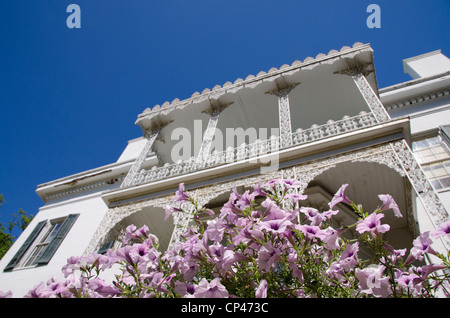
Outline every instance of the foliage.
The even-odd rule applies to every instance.
[[[192,213],[195,224],[184,232],[182,241],[163,252],[159,251],[157,238],[148,232],[146,225],[139,229],[132,225],[127,228],[123,246],[115,250],[109,250],[103,255],[95,253],[85,257],[71,257],[62,269],[65,279],[59,281],[54,279],[41,283],[33,288],[25,297],[247,297],[435,297],[439,295],[449,296],[449,255],[438,254],[432,247],[432,239],[450,235],[450,221],[442,225],[432,232],[425,232],[415,239],[408,254],[406,249],[396,250],[386,242],[384,236],[390,229],[389,225],[381,223],[385,213],[393,213],[398,217],[403,217],[391,195],[379,195],[381,206],[371,213],[365,212],[361,206],[354,203],[343,193],[348,185],[342,186],[329,204],[329,210],[321,212],[313,208],[300,205],[308,197],[297,193],[300,183],[295,180],[276,179],[263,185],[259,184],[249,191],[240,194],[234,189],[217,217],[205,222],[200,217],[205,214],[213,215],[212,211],[198,206],[181,184],[173,199],[173,205],[166,207],[166,218],[178,213]],[[334,207],[340,202],[351,206],[358,216],[358,221],[350,225],[333,228],[333,217],[340,212]],[[426,254],[434,254],[441,263],[417,266],[417,262],[422,262]],[[101,273],[113,267],[117,274],[111,284],[101,278]],[[363,246],[371,250],[373,255],[364,258],[359,254]],[[346,239],[344,234],[352,230],[359,235],[352,239]]]
[[[3,257],[12,245],[16,239],[16,236],[12,233],[18,229],[22,232],[31,221],[33,218],[33,216],[28,214],[21,209],[17,213],[13,214],[11,221],[6,225],[0,222],[0,259],[4,258]],[[4,198],[2,194],[0,194],[0,208],[4,202]]]

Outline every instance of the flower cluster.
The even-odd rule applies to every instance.
[[[397,250],[388,244],[383,235],[390,230],[389,224],[382,224],[384,213],[392,213],[397,217],[403,216],[391,195],[379,195],[380,207],[370,213],[363,211],[362,206],[354,204],[345,194],[346,184],[339,189],[329,204],[329,209],[325,211],[302,205],[308,197],[299,193],[300,182],[296,180],[277,179],[263,184],[259,184],[241,194],[234,187],[229,198],[216,217],[203,222],[199,214],[215,215],[213,211],[198,206],[181,184],[175,195],[172,206],[166,206],[166,220],[174,213],[192,213],[193,224],[184,233],[181,241],[165,251],[159,251],[157,238],[149,232],[147,226],[137,229],[134,225],[128,226],[122,247],[115,250],[110,249],[103,255],[95,253],[85,257],[70,257],[62,270],[66,279],[59,281],[54,279],[37,285],[25,297],[247,297],[422,297],[449,296],[449,255],[442,255],[432,248],[432,239],[450,235],[450,221],[441,225],[433,232],[424,232],[415,240],[408,254],[406,249]],[[335,207],[339,203],[346,204],[353,208],[359,220],[355,223],[344,226],[333,226],[333,219],[340,211]],[[434,254],[442,262],[424,265],[425,254]],[[101,276],[105,270],[115,271],[115,279],[109,282]],[[344,233],[350,231],[357,233],[357,238],[346,239]],[[371,251],[370,256],[359,254],[363,246]],[[10,297],[12,293],[0,293],[0,297]]]

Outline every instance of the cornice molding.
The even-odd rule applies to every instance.
[[[160,105],[156,105],[151,108],[146,108],[142,113],[138,115],[137,123],[147,117],[152,117],[158,114],[167,114],[176,109],[181,109],[193,103],[199,103],[209,99],[217,99],[224,94],[237,92],[240,88],[248,87],[252,88],[264,81],[273,81],[283,75],[288,75],[301,69],[310,70],[321,64],[332,64],[336,61],[342,59],[350,59],[362,53],[373,51],[369,44],[364,44],[356,41],[352,47],[344,46],[339,50],[332,50],[327,54],[320,53],[315,58],[311,57],[305,58],[303,62],[296,60],[291,65],[285,64],[278,68],[273,67],[267,72],[261,71],[256,75],[248,75],[245,79],[239,78],[232,83],[228,81],[222,85],[216,85],[211,89],[207,88],[201,92],[196,92],[189,98],[182,100],[176,98],[171,102],[167,101]]]
[[[385,105],[386,111],[391,111],[396,110],[415,105],[417,104],[434,100],[438,100],[442,98],[449,97],[450,95],[450,87],[446,87],[448,88],[441,89],[423,94],[414,96],[406,99],[404,99]]]
[[[101,180],[85,184],[75,187],[70,188],[65,190],[53,192],[44,196],[42,199],[47,203],[49,201],[54,200],[71,195],[87,191],[109,186],[121,182],[125,177],[124,173],[120,175]]]

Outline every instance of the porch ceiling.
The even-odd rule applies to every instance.
[[[391,194],[398,205],[403,217],[399,218],[395,217],[392,210],[388,210],[384,212],[385,217],[381,221],[390,225],[392,230],[397,229],[410,227],[411,220],[408,218],[408,214],[412,213],[408,204],[409,196],[407,182],[399,173],[385,165],[373,162],[345,162],[327,170],[313,180],[308,186],[320,186],[328,192],[334,194],[344,184],[349,184],[345,192],[346,196],[356,204],[361,204],[365,212],[371,213],[378,207],[382,205],[382,201],[378,197],[379,194]]]
[[[296,61],[291,66],[285,65],[279,69],[271,69],[268,73],[260,72],[256,77],[251,75],[245,80],[238,80],[233,84],[225,84],[214,89],[195,94],[190,98],[182,101],[176,100],[171,103],[166,102],[163,106],[156,105],[152,110],[148,109],[141,114],[136,122],[143,130],[150,129],[159,121],[169,123],[160,132],[160,138],[152,147],[163,163],[173,163],[171,152],[173,148],[181,139],[190,138],[190,151],[183,158],[195,157],[199,150],[203,134],[208,124],[209,114],[202,112],[209,107],[211,99],[230,105],[221,112],[218,120],[216,140],[222,140],[215,144],[215,150],[221,151],[231,144],[234,148],[240,145],[226,139],[227,128],[256,129],[259,139],[266,139],[272,135],[278,135],[277,130],[279,126],[278,105],[277,96],[266,93],[284,85],[299,84],[289,94],[291,109],[292,130],[309,128],[314,124],[324,124],[329,120],[340,120],[344,115],[353,116],[362,111],[370,111],[351,77],[334,73],[356,68],[364,69],[368,82],[377,93],[376,75],[374,71],[372,50],[369,45],[356,44],[353,48],[346,47],[339,51],[330,51],[329,55],[319,54],[315,59],[307,58],[303,63]],[[184,132],[182,136],[176,132]]]
[[[122,227],[125,228],[129,225],[134,224],[138,228],[142,227],[143,225],[147,225],[149,229],[149,232],[158,237],[161,251],[167,249],[174,227],[172,217],[166,221],[164,221],[165,214],[164,209],[155,207],[145,207],[140,210],[132,214],[125,218],[120,222]]]

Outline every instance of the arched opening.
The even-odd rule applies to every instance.
[[[411,197],[411,187],[408,180],[393,169],[381,164],[370,162],[350,162],[338,163],[335,167],[327,170],[313,179],[305,190],[308,197],[308,204],[318,209],[328,208],[326,206],[338,189],[344,184],[349,184],[345,191],[346,196],[356,204],[361,204],[365,212],[370,213],[382,205],[382,201],[378,198],[378,194],[391,194],[404,217],[398,219],[391,210],[384,211],[383,224],[389,224],[390,230],[383,236],[395,249],[410,248],[417,232],[416,221],[413,216]],[[334,208],[340,209],[340,213],[334,217],[335,226],[350,225],[357,221],[357,216],[350,206],[341,203]],[[346,233],[347,237],[360,235],[354,231]]]
[[[159,242],[159,250],[163,251],[167,250],[174,227],[173,219],[164,220],[165,216],[164,208],[149,206],[142,208],[138,211],[125,217],[110,230],[103,241],[102,247],[100,248],[99,253],[104,252],[109,248],[120,246],[125,234],[125,229],[132,224],[139,228],[145,225],[149,228],[149,232],[157,237]]]

